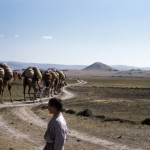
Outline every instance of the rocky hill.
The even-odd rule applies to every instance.
[[[111,67],[107,65],[100,62],[96,62],[91,65],[83,69],[84,70],[116,70]]]

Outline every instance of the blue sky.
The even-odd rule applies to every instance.
[[[83,65],[89,65],[95,62],[101,62],[110,65],[126,65],[142,67],[150,67],[150,0],[0,0],[0,61],[19,61],[23,62],[46,63],[60,64]]]

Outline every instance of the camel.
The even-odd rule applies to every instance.
[[[24,101],[26,101],[26,96],[25,98],[26,90],[27,85],[28,87],[28,93],[30,100],[32,99],[31,96],[31,90],[33,87],[34,94],[33,92],[34,96],[33,102],[35,102],[35,101],[37,97],[36,98],[37,93],[40,89],[39,83],[40,85],[41,80],[37,80],[33,78],[25,77],[24,76],[23,83],[23,89],[24,97]]]
[[[17,72],[18,71],[13,71],[14,82],[18,79],[20,82],[21,83],[22,78],[21,73]]]
[[[49,70],[45,72],[49,72],[47,73],[51,74],[51,82],[49,82],[51,89],[51,94],[53,91],[55,95],[56,95],[61,92],[61,88],[67,85],[65,81],[66,77],[66,75],[62,72],[64,71],[60,71],[56,70],[57,71],[51,70]],[[52,93],[51,95],[53,95]]]
[[[57,95],[59,92],[59,74],[55,71],[49,70],[50,74],[51,72],[52,78],[52,89],[55,95]]]
[[[20,82],[21,84],[22,82],[22,74],[20,73],[18,73],[18,78]]]
[[[40,85],[42,79],[42,75],[39,69],[35,67],[29,67],[22,73],[21,77],[22,76],[24,77],[23,82],[23,86],[24,100],[26,100],[25,93],[26,95],[25,91],[26,93],[26,88],[28,85],[28,94],[31,101],[31,90],[33,87],[34,94],[33,92],[34,96],[33,102],[35,101],[37,97],[37,93],[41,90]]]
[[[55,71],[49,70],[48,70],[44,72],[43,75],[43,82],[46,87],[47,90],[48,88],[49,92],[47,92],[51,94],[52,97],[54,92],[55,96],[56,95],[60,92],[59,87],[59,73]]]
[[[63,71],[57,70],[56,71],[59,75],[59,79],[58,92],[60,93],[62,87],[66,86],[67,85],[65,81],[66,77],[66,76]]]
[[[11,88],[14,81],[14,78],[13,77],[9,79],[7,78],[8,79],[4,78],[0,78],[0,103],[4,103],[3,100],[3,96],[5,87],[7,86],[10,94],[10,101],[13,102],[12,93]]]
[[[43,72],[43,76],[42,80],[45,87],[46,87],[44,92],[46,93],[43,95],[47,95],[49,98],[50,95],[53,96],[52,93],[52,87],[53,77],[51,73],[52,72],[47,71]]]

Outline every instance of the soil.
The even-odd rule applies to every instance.
[[[11,103],[7,102],[0,106],[0,150],[42,150],[45,144],[43,137],[48,121],[51,117],[46,109],[42,110],[41,108],[36,106],[42,105],[39,100],[35,103],[30,102],[32,101],[20,102],[16,102]],[[148,138],[143,137],[150,135],[150,126],[143,126],[139,125],[135,126],[131,134],[126,134],[124,133],[132,131],[127,128],[131,125],[127,125],[117,129],[112,127],[111,129],[105,128],[104,132],[102,130],[100,135],[93,134],[92,131],[95,132],[93,128],[90,133],[88,130],[90,129],[84,130],[80,128],[69,126],[68,137],[65,145],[65,149],[68,150],[107,150],[111,149],[112,150],[148,150],[150,146],[150,141],[143,141]],[[64,88],[61,94],[57,95],[64,100],[69,100],[75,97],[77,95],[68,91]],[[71,84],[68,86],[73,86],[82,84],[86,84],[86,82],[78,80],[78,84]],[[43,99],[42,104],[47,105],[47,99]],[[131,136],[133,135],[137,135],[136,139]],[[71,115],[63,113],[66,117]],[[134,144],[132,147],[132,140]],[[73,118],[79,118],[74,116]],[[92,121],[88,119],[84,120]],[[116,137],[115,139],[114,141],[114,137]]]

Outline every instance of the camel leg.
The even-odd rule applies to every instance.
[[[51,92],[51,88],[49,87],[47,87],[47,95],[49,98],[52,93]]]
[[[54,87],[54,95],[57,95],[58,94],[58,90],[57,87]]]
[[[64,86],[67,86],[67,84],[64,80]]]
[[[25,93],[26,89],[26,86],[23,86],[24,90],[23,92],[24,96],[24,101],[26,101]]]
[[[37,98],[36,97],[36,92],[34,92],[34,97],[33,101],[34,103]]]
[[[52,83],[49,89],[50,93],[50,96],[53,97],[53,88]]]
[[[33,101],[34,103],[36,99],[36,95],[38,91],[37,90],[35,86],[33,87],[34,93],[34,97]],[[39,90],[39,89],[38,88],[38,90]]]
[[[24,101],[26,101],[26,92],[25,94],[26,90],[26,79],[24,77],[23,82],[23,89]]]
[[[61,93],[59,92],[60,90],[59,84],[57,87],[57,94]]]
[[[50,90],[50,94],[52,98],[53,96],[53,92],[51,86],[49,90]]]
[[[8,88],[10,95],[11,102],[13,102],[12,95],[11,86],[12,85],[8,84]]]
[[[55,96],[56,94],[56,84],[54,84],[53,88],[53,92]]]
[[[56,81],[55,86],[55,90],[54,94],[57,95],[59,92],[59,81]]]
[[[45,87],[43,91],[43,97],[48,97],[49,92],[49,88],[47,87]]]
[[[54,95],[58,95],[56,93],[56,86],[57,86],[55,82],[53,86],[53,91]]]
[[[2,103],[2,86],[0,86],[0,103]]]
[[[4,79],[0,78],[0,103],[3,103],[2,95],[3,91],[3,80]]]
[[[0,103],[3,104],[2,97],[1,95],[0,98]]]
[[[1,98],[0,103],[3,104],[4,103],[3,100],[2,95]]]
[[[31,94],[30,96],[31,87],[29,85],[28,92],[29,98],[31,101]]]
[[[0,89],[0,103],[3,104],[3,100],[2,93],[2,89]]]
[[[2,97],[0,92],[0,102],[2,105]]]
[[[3,99],[4,87],[2,87],[1,98],[1,102],[3,105],[3,102],[4,104]]]

